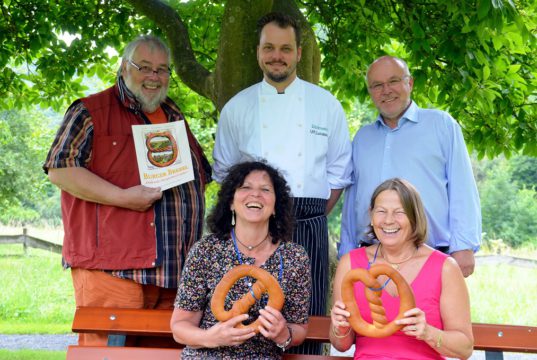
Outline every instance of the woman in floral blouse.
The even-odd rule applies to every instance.
[[[293,225],[289,189],[284,179],[275,169],[263,162],[245,162],[232,167],[223,182],[218,197],[217,204],[208,218],[208,226],[212,233],[194,245],[189,254],[183,271],[171,323],[171,327],[176,341],[186,345],[182,353],[182,359],[281,359],[283,351],[290,347],[301,344],[306,336],[311,287],[309,260],[304,248],[290,241]],[[218,322],[211,311],[210,302],[215,288],[225,274],[234,267],[241,264],[255,265],[271,273],[278,281],[286,297],[282,311],[266,306],[268,298],[266,293],[250,309],[248,315],[243,314],[224,322]],[[250,290],[252,279],[242,278],[232,287],[225,300],[225,308],[229,310],[232,304]],[[248,328],[234,328],[239,323],[249,324],[260,317],[259,334]]]

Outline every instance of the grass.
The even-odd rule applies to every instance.
[[[69,333],[75,307],[70,275],[70,271],[64,271],[61,266],[61,256],[47,251],[29,248],[26,255],[21,244],[0,244],[0,308],[0,334],[30,334],[35,333],[52,334]],[[537,292],[537,268],[518,267],[502,264],[478,265],[474,274],[467,279],[471,298],[473,322],[496,323],[537,326],[537,310],[534,299]],[[519,256],[537,258],[536,249],[526,249],[529,251],[519,250]],[[0,359],[5,359],[0,353]]]
[[[17,334],[44,333],[48,334],[63,333],[69,333],[75,307],[70,272],[62,269],[60,255],[41,250],[29,248],[26,255],[21,244],[1,244],[0,249],[0,302],[0,333],[9,334]]]
[[[44,360],[65,360],[66,352],[62,351],[45,351],[23,350],[19,350],[15,351],[5,350],[0,349],[0,359],[5,360],[37,360],[35,359]]]
[[[477,267],[475,273],[467,279],[470,294],[473,322],[492,323],[537,326],[537,307],[535,307],[535,296],[537,292],[537,268],[530,268],[511,266],[503,264],[495,264],[493,265],[481,265]]]

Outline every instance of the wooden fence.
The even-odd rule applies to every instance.
[[[24,252],[27,253],[28,246],[29,247],[51,251],[60,254],[62,253],[62,245],[54,243],[41,239],[31,236],[27,234],[27,230],[25,227],[23,230],[23,234],[19,235],[0,235],[0,244],[23,244]]]

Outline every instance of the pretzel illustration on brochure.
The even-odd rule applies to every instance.
[[[147,125],[133,125],[132,128],[137,160],[141,182],[141,184],[150,187],[160,187],[163,191],[195,179],[192,166],[192,161],[184,121],[175,121],[170,123]]]

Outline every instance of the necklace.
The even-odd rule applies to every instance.
[[[235,234],[235,230],[232,228],[231,232],[235,253],[239,264],[243,265],[243,260],[240,252],[237,245],[237,241],[238,239]],[[279,256],[279,264],[278,279],[278,283],[282,284],[283,268],[283,259],[279,245],[276,251]],[[252,289],[252,280],[247,276],[246,283],[252,296],[256,300],[260,300],[256,298]],[[260,242],[264,242],[268,237],[267,233],[267,237]],[[256,245],[257,246],[260,244]]]
[[[378,253],[380,248],[380,244],[378,245],[375,251],[373,260],[368,262],[367,270],[369,270],[371,267],[376,261]],[[382,286],[378,288],[370,288],[372,287],[368,288],[373,291],[382,291],[388,284],[391,280],[391,278],[388,278]]]
[[[390,262],[384,255],[381,248],[382,246],[382,244],[380,244],[378,248],[379,250],[380,248],[380,254],[383,259],[393,268],[396,270],[399,270],[401,266],[399,265],[401,265],[413,258],[419,248],[416,247],[413,253],[408,257],[401,261],[397,262]]]
[[[238,237],[236,237],[234,229],[232,229],[234,237],[242,246],[246,248],[250,251],[256,248],[266,241],[269,237],[269,233],[267,231],[267,234],[263,240],[262,240],[258,243],[254,245],[247,245],[242,242]]]

